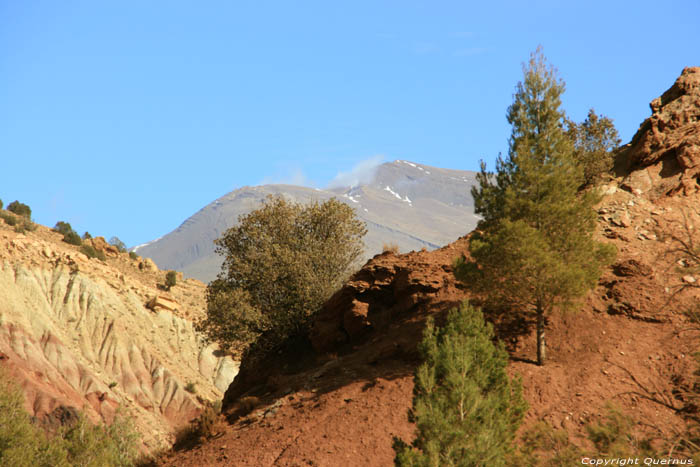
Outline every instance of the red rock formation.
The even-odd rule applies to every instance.
[[[648,193],[653,196],[679,192],[688,194],[699,190],[698,179],[700,172],[700,67],[687,67],[671,88],[650,103],[652,115],[644,121],[621,157],[631,171],[622,186],[637,194]]]

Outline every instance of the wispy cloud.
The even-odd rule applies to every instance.
[[[377,155],[357,163],[349,172],[340,172],[328,183],[328,188],[343,187],[351,187],[356,186],[362,183],[367,183],[371,182],[377,167],[383,162],[385,156]]]
[[[274,175],[265,177],[260,183],[261,185],[268,184],[285,184],[303,186],[313,187],[314,185],[313,181],[309,179],[301,168],[296,167],[285,171],[284,173],[278,173]]]

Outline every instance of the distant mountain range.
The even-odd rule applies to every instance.
[[[355,208],[358,217],[366,223],[368,232],[365,238],[365,257],[369,258],[381,252],[384,244],[396,244],[401,252],[426,248],[430,250],[444,245],[471,231],[479,219],[474,213],[471,188],[475,183],[476,172],[437,168],[401,160],[377,166],[369,182],[350,186],[331,188],[323,190],[299,186],[276,184],[240,188],[225,195],[209,204],[187,219],[175,230],[158,239],[133,248],[139,255],[153,259],[159,268],[179,270],[192,277],[208,282],[214,279],[220,270],[222,258],[215,254],[213,241],[236,223],[239,217],[259,207],[268,195],[279,195],[296,202],[324,201],[334,197]]]

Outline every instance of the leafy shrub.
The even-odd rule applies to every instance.
[[[1,199],[0,200],[0,211],[3,207],[3,203]]]
[[[73,231],[66,234],[64,234],[63,241],[70,244],[78,246],[82,245],[82,241],[80,237],[76,232]]]
[[[79,250],[86,255],[89,259],[96,258],[100,260],[106,261],[106,257],[103,251],[97,250],[91,245],[83,244]]]
[[[429,319],[424,332],[424,337],[419,347],[424,363],[416,370],[413,405],[408,418],[416,422],[417,436],[411,446],[395,437],[396,465],[476,465],[503,466],[512,450],[512,442],[528,407],[522,396],[522,387],[519,379],[511,380],[506,371],[509,357],[501,341],[495,346],[492,341],[494,336],[492,326],[485,322],[481,312],[464,302],[460,307],[450,310],[446,325],[438,330]]]
[[[0,212],[0,216],[8,226],[15,226],[17,223],[17,217],[14,215],[10,213]]]
[[[71,227],[70,223],[62,221],[58,221],[54,227],[53,230],[63,235],[63,241],[70,244],[78,246],[82,245],[82,240],[76,231]]]
[[[62,221],[58,221],[55,225],[53,229],[54,231],[59,233],[65,235],[69,233],[75,232],[70,223]]]
[[[177,275],[176,271],[170,271],[166,272],[165,285],[167,290],[169,290],[174,286],[177,284]]]
[[[25,204],[18,202],[20,201],[15,200],[7,206],[7,210],[16,214],[23,217],[31,218],[31,210],[29,206]]]
[[[222,270],[217,279],[210,284],[207,291],[207,318],[198,324],[198,328],[227,349],[239,344],[246,346],[265,333],[267,343],[271,346],[279,345],[291,337],[303,335],[308,328],[309,319],[342,283],[361,254],[363,248],[362,237],[366,232],[364,224],[356,218],[354,210],[336,199],[307,205],[288,202],[283,197],[269,197],[262,207],[239,219],[239,224],[228,230],[216,241],[218,254],[224,257]]]
[[[91,234],[87,231],[83,233],[82,239],[85,240],[92,239],[92,238]]]
[[[188,392],[192,394],[195,394],[196,392],[196,387],[195,383],[191,382],[188,382],[185,386],[184,390],[185,389]]]
[[[117,248],[119,252],[123,253],[127,251],[127,249],[125,243],[121,241],[118,237],[114,236],[109,240],[109,243]]]
[[[130,254],[129,255],[130,259],[134,260],[138,260],[139,258],[139,256],[136,252],[132,251],[128,253]]]
[[[29,415],[24,409],[24,399],[21,391],[9,378],[5,372],[0,369],[0,465],[16,466],[54,466],[67,467],[77,465],[95,465],[126,466],[133,465],[138,455],[137,442],[139,437],[134,430],[131,420],[118,413],[111,426],[93,425],[81,414],[72,426],[61,428],[55,436],[49,436],[41,429],[33,424]]]

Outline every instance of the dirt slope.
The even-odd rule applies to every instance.
[[[628,164],[625,172],[616,180],[599,188],[606,194],[599,207],[599,238],[617,245],[619,256],[574,313],[552,315],[547,322],[548,362],[543,368],[532,363],[536,352],[532,317],[518,317],[506,314],[489,316],[511,352],[510,374],[522,376],[525,396],[530,406],[523,429],[542,419],[566,430],[575,440],[582,441],[585,424],[600,417],[607,402],[612,401],[637,420],[637,431],[664,440],[674,440],[685,429],[683,390],[688,388],[696,366],[690,355],[698,348],[700,336],[689,324],[684,311],[700,300],[699,278],[683,270],[689,262],[674,252],[673,236],[682,237],[695,229],[683,230],[684,223],[700,226],[700,199],[693,162],[668,164],[695,152],[697,145],[684,146],[689,134],[700,135],[696,116],[700,114],[699,87],[693,84],[700,69],[686,69],[675,86],[653,105],[655,122],[645,123],[620,158]],[[438,316],[468,295],[452,276],[452,259],[467,252],[468,238],[463,238],[437,251],[379,255],[370,261],[323,308],[310,335],[310,343],[255,364],[244,360],[239,374],[226,393],[223,404],[230,424],[221,424],[217,437],[189,451],[173,452],[161,460],[162,465],[222,465],[279,466],[393,465],[392,437],[410,438],[414,428],[407,418],[413,385],[412,374],[418,361],[415,348],[427,315]],[[650,178],[649,187],[635,185],[635,180]],[[665,156],[654,160],[650,153],[661,150]],[[639,141],[657,141],[642,148]],[[678,124],[657,124],[661,119]]]
[[[196,280],[182,281],[167,293],[157,286],[164,283],[165,272],[157,270],[151,261],[131,260],[127,254],[118,254],[96,238],[95,245],[104,249],[108,255],[106,261],[89,259],[74,247],[61,241],[62,236],[40,225],[36,231],[20,234],[0,220],[0,362],[23,387],[29,412],[41,420],[50,419],[53,412],[69,406],[84,409],[91,419],[110,421],[117,406],[121,405],[135,417],[147,448],[162,447],[172,440],[171,432],[198,414],[202,401],[219,399],[237,371],[237,363],[217,355],[193,329],[192,319],[202,313],[205,286]],[[164,306],[148,309],[145,304],[157,295]],[[195,384],[196,394],[185,391],[189,382]]]

